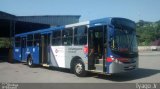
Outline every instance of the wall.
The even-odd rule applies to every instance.
[[[160,46],[138,46],[138,50],[141,52],[142,51],[160,51]]]

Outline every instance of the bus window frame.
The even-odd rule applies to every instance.
[[[61,46],[62,44],[62,30],[57,30],[53,30],[51,34],[51,44],[54,46]],[[59,31],[61,33],[59,35],[61,36],[54,36],[54,32],[57,31],[58,32]],[[60,44],[56,44],[52,43],[54,42],[53,40],[60,40]],[[56,35],[57,35],[57,34],[56,33]],[[56,42],[58,41],[55,41]]]
[[[74,27],[74,31],[73,31],[73,43],[76,46],[86,45],[88,43],[88,28],[87,25],[76,26],[76,27]],[[77,43],[77,44],[75,44],[75,39],[76,37],[85,37],[86,42],[85,43]],[[78,33],[76,33],[76,30],[78,30],[78,28],[84,27],[84,33],[85,33],[85,35],[82,35],[80,34],[80,35]],[[84,38],[81,38],[84,39]],[[76,33],[76,34],[75,33]]]
[[[68,27],[70,28],[66,28],[62,30],[62,45],[65,46],[72,46],[73,44],[73,31],[74,31],[73,27]],[[68,42],[70,41],[71,43],[69,45]],[[67,29],[69,31],[69,35],[67,31]],[[64,42],[67,42],[67,44],[64,44]],[[69,40],[69,41],[67,41],[65,40]],[[71,30],[71,31],[70,32],[70,30]],[[70,39],[70,38],[71,38],[72,39]]]
[[[15,37],[14,46],[15,47],[21,47],[21,39],[23,39],[19,36]],[[18,42],[16,39],[16,38],[19,38]],[[17,45],[18,43],[18,46]]]
[[[36,46],[40,46],[41,40],[41,34],[39,33],[34,33],[33,36],[33,46],[35,47]],[[38,37],[34,36],[37,35],[38,35]]]
[[[34,42],[33,44],[34,40],[34,34],[29,34],[28,33],[27,38],[27,45],[25,46],[30,47],[34,46]],[[31,35],[33,35],[31,36],[33,37],[28,39],[28,37]],[[30,44],[30,42],[31,42],[31,43]]]

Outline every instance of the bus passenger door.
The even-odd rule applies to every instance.
[[[26,57],[27,59],[26,54],[27,51],[26,46],[26,37],[22,37],[21,42],[21,60],[22,62],[26,62]]]
[[[106,34],[105,36],[106,32],[106,26],[102,25],[103,26],[98,26],[90,27],[88,31],[89,31],[88,34],[88,46],[89,50],[88,57],[88,66],[89,70],[94,70],[100,72],[104,72],[105,70],[105,56],[106,52],[105,54],[106,47],[105,49],[106,39]]]
[[[50,52],[49,47],[50,49],[50,42],[51,44],[50,39],[50,35],[52,34],[49,33],[47,34],[42,34],[41,37],[41,60],[40,60],[42,64],[48,64],[50,56]]]

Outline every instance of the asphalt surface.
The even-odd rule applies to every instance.
[[[111,75],[105,75],[93,73],[88,73],[90,74],[86,77],[78,77],[75,75],[69,72],[69,70],[65,69],[46,68],[39,66],[32,68],[28,67],[26,64],[22,63],[14,63],[14,64],[1,61],[0,62],[0,82],[5,82],[24,83],[124,83],[122,82],[129,83],[138,83],[142,82],[149,83],[160,83],[160,52],[155,52],[158,54],[156,54],[153,52],[146,52],[148,53],[142,52],[139,57],[139,68],[138,70],[127,73],[123,73]]]

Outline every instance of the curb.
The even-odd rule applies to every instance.
[[[158,52],[149,51],[151,52],[142,52],[144,53],[140,52],[139,51],[139,55],[154,55],[152,56],[160,55],[160,54],[159,50]]]

